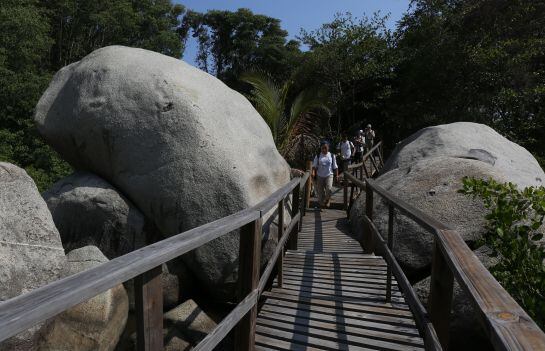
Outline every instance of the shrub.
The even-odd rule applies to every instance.
[[[487,224],[487,230],[480,243],[486,245],[492,249],[492,255],[499,259],[497,264],[491,267],[490,271],[499,282],[528,313],[543,330],[545,325],[545,252],[543,244],[539,242],[543,237],[543,233],[539,231],[543,224],[545,215],[545,187],[530,187],[520,190],[515,184],[509,183],[502,184],[492,179],[486,180],[465,177],[463,181],[463,187],[459,192],[481,198],[489,212],[486,216]]]

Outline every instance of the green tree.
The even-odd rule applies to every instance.
[[[34,126],[32,118],[32,111],[37,101],[48,84],[51,74],[47,69],[47,56],[53,42],[49,35],[50,29],[45,11],[39,6],[38,1],[30,0],[5,0],[0,8],[0,147],[0,161],[5,161],[13,163],[25,168],[42,190],[50,183],[68,172],[69,168],[39,137]]]
[[[377,124],[384,122],[386,109],[384,105],[391,93],[391,82],[395,77],[392,72],[395,62],[393,52],[393,39],[385,24],[386,17],[382,17],[377,14],[371,18],[356,18],[348,14],[337,14],[333,22],[325,24],[315,31],[301,31],[300,40],[310,48],[309,52],[305,54],[302,64],[296,74],[296,80],[307,86],[323,86],[327,89],[330,99],[329,103],[334,111],[335,120],[331,123],[330,128],[338,132],[352,126],[359,129],[362,123],[370,122]]]
[[[183,39],[178,31],[185,9],[181,4],[173,5],[170,0],[119,0],[115,1],[57,0],[44,0],[43,5],[48,11],[50,25],[54,42],[50,57],[52,69],[57,69],[80,59],[94,50],[112,44],[132,46],[151,50],[179,58],[183,52]]]
[[[205,71],[215,75],[236,89],[243,90],[239,77],[245,72],[256,69],[267,72],[277,80],[282,81],[288,79],[296,63],[297,58],[300,54],[299,43],[295,41],[287,41],[287,32],[280,27],[280,20],[266,16],[255,14],[250,10],[241,8],[234,12],[228,11],[211,10],[205,13],[189,11],[184,18],[182,29],[185,36],[190,34],[197,39],[199,44],[199,52],[197,58],[198,66]]]
[[[242,80],[251,85],[253,89],[251,93],[250,98],[257,110],[268,124],[272,132],[274,140],[282,155],[286,155],[294,145],[291,142],[301,135],[314,135],[318,132],[320,115],[329,114],[329,110],[327,106],[324,102],[324,96],[319,90],[311,89],[301,90],[291,101],[289,98],[289,93],[293,83],[289,80],[280,86],[265,75],[260,73],[247,73],[242,76]]]
[[[402,20],[397,31],[398,38],[396,48],[400,61],[396,68],[395,93],[389,103],[390,114],[410,132],[427,125],[459,121],[471,121],[488,124],[527,148],[543,161],[545,152],[540,143],[545,139],[545,33],[545,5],[542,1],[520,0],[444,0],[440,1],[416,0],[412,2],[412,10]]]

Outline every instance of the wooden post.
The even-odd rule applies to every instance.
[[[345,172],[343,172],[343,209],[346,211],[348,207],[348,183],[347,179],[344,175]]]
[[[394,212],[394,208],[392,204],[389,204],[388,208],[389,208],[388,230],[387,245],[390,251],[394,250],[393,249],[393,232]],[[392,271],[391,266],[389,263],[387,266],[386,295],[386,301],[389,302],[391,301],[391,295],[392,275]]]
[[[367,229],[365,234],[364,232],[364,242],[366,244],[364,248],[364,253],[370,254],[374,252],[374,235],[372,229],[368,224]],[[366,186],[366,215],[371,221],[373,217],[373,191],[370,186]]]
[[[383,150],[383,144],[381,141],[379,148],[379,159],[381,167],[381,169],[384,165]]]
[[[305,196],[305,202],[304,204],[305,208],[309,208],[310,206],[310,201],[312,186],[312,161],[308,161],[307,164],[307,169],[310,173],[310,175],[307,181],[307,186]]]
[[[430,318],[444,351],[447,350],[449,338],[449,327],[451,307],[453,291],[453,274],[450,270],[443,256],[437,240],[435,239],[432,262],[432,270],[430,286],[429,309]]]
[[[288,233],[289,237],[287,243],[287,248],[291,250],[297,250],[298,242],[298,234],[301,229],[302,223],[302,219],[300,216],[299,223],[293,227],[292,232]],[[300,211],[301,206],[300,197],[300,189],[297,185],[292,192],[292,209],[291,218],[295,217]]]
[[[284,198],[278,203],[278,242],[280,242],[284,234]],[[282,289],[283,281],[283,263],[284,251],[283,248],[278,258],[276,263],[277,275],[277,279],[278,287]],[[293,201],[292,206],[293,208]]]
[[[158,266],[134,278],[135,299],[137,331],[137,351],[154,351],[163,349],[163,301],[161,276],[162,272],[162,266]]]
[[[243,300],[246,296],[258,287],[259,279],[262,227],[262,217],[241,228],[240,236],[239,259],[239,270],[238,287],[239,301]],[[257,317],[257,303],[239,322],[235,328],[234,350],[249,351],[254,350],[256,321]]]
[[[354,184],[352,184],[350,188],[350,193],[349,202],[347,210],[347,217],[349,217],[351,208],[352,208],[354,197]]]

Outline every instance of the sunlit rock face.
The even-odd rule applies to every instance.
[[[110,46],[95,51],[81,60],[61,69],[55,76],[37,106],[35,118],[39,130],[48,142],[76,169],[90,171],[105,179],[126,196],[156,225],[164,236],[170,236],[254,205],[288,182],[290,177],[289,166],[277,151],[270,130],[262,118],[246,99],[214,77],[177,59],[146,50],[117,46]],[[237,277],[238,235],[234,233],[216,240],[186,255],[184,260],[209,292],[220,297],[229,296]]]
[[[54,281],[62,277],[66,271],[67,265],[64,251],[59,234],[54,224],[50,213],[36,186],[33,181],[24,170],[12,164],[0,162],[0,302],[18,296]],[[48,323],[44,322],[18,335],[0,343],[0,350],[36,350],[38,341],[47,329]]]

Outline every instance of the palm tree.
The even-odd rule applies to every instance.
[[[321,114],[331,114],[326,104],[324,95],[320,90],[312,89],[305,89],[298,93],[293,100],[289,101],[289,91],[293,83],[289,80],[279,86],[264,74],[256,72],[245,73],[241,78],[244,82],[249,83],[253,88],[250,98],[255,107],[270,127],[275,142],[282,155],[286,156],[295,147],[299,147],[297,140],[317,139],[317,128]]]

